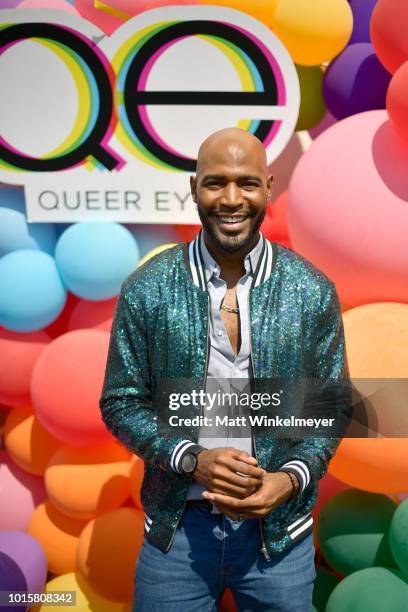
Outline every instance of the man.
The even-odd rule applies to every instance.
[[[315,574],[311,511],[316,499],[316,487],[339,443],[338,438],[276,438],[270,428],[250,432],[248,436],[216,438],[207,426],[190,426],[186,432],[159,422],[157,408],[163,379],[202,380],[202,389],[207,389],[211,379],[329,379],[347,379],[343,330],[335,286],[314,266],[290,250],[265,240],[259,231],[272,190],[272,176],[268,175],[265,151],[259,139],[244,131],[231,127],[212,134],[199,149],[196,174],[191,180],[191,190],[203,227],[196,239],[161,253],[130,275],[123,285],[115,313],[105,381],[100,404],[104,422],[117,438],[146,462],[141,494],[145,515],[145,538],[137,563],[134,609],[138,612],[200,612],[216,610],[224,588],[232,589],[239,611],[310,611]],[[201,408],[190,404],[190,416],[202,415]]]

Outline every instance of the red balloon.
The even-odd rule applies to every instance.
[[[390,83],[387,94],[386,106],[393,126],[399,135],[408,142],[408,61],[406,61],[395,73]]]
[[[320,480],[318,484],[318,492],[317,499],[315,505],[313,509],[313,516],[316,521],[321,508],[329,501],[329,499],[342,490],[350,488],[348,485],[340,481],[334,477],[330,473],[326,473],[326,475]]]
[[[117,297],[112,299],[100,301],[81,300],[75,305],[68,322],[68,331],[72,331],[78,329],[95,328],[110,332],[112,321],[114,314],[115,306],[117,302]]]
[[[267,215],[271,220],[272,222],[269,228],[271,232],[271,239],[278,241],[280,240],[289,242],[290,241],[288,229],[287,217],[288,195],[288,191],[283,191],[276,200],[267,207]]]
[[[69,330],[68,329],[68,322],[72,312],[76,305],[81,299],[69,292],[67,292],[67,299],[63,310],[56,320],[51,323],[51,324],[44,328],[44,331],[49,334],[53,338],[55,338]]]
[[[69,332],[52,341],[36,362],[31,381],[31,397],[36,415],[45,428],[57,438],[68,444],[75,446],[94,445],[112,440],[113,437],[107,429],[101,417],[99,406],[99,400],[103,382],[110,336],[106,331],[85,329]]]
[[[51,337],[42,330],[29,333],[18,333],[3,329],[0,332],[0,403],[12,406],[21,405],[26,405],[31,403],[30,394],[30,382],[33,369],[36,362],[41,353],[51,341]]]
[[[193,240],[196,236],[200,230],[202,226],[200,225],[185,225],[175,224],[174,227],[183,242],[189,242]]]
[[[371,39],[377,55],[382,64],[386,67],[389,72],[393,74],[404,62],[408,60],[408,38],[407,34],[408,26],[408,4],[407,0],[379,0],[373,11],[370,24],[370,31]]]

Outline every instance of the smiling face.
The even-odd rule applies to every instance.
[[[198,155],[196,176],[191,178],[191,188],[193,200],[197,203],[198,213],[210,244],[226,253],[237,253],[247,251],[255,245],[258,239],[258,230],[264,218],[272,184],[272,176],[268,177],[265,151],[261,142],[251,134],[237,128],[228,128],[212,135],[202,144]]]

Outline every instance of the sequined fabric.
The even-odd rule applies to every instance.
[[[188,265],[188,244],[176,246],[159,254],[129,276],[123,284],[114,317],[104,384],[100,402],[101,413],[106,426],[124,445],[145,461],[145,476],[142,487],[142,503],[150,521],[147,538],[164,552],[169,549],[182,512],[191,478],[172,471],[170,464],[173,448],[186,437],[180,436],[172,429],[158,431],[155,409],[160,379],[185,378],[201,380],[203,390],[207,359],[208,325],[208,294],[194,284]],[[322,378],[339,379],[348,377],[345,355],[344,337],[338,300],[334,285],[325,275],[304,259],[285,247],[273,243],[273,269],[268,279],[250,290],[250,331],[255,378]],[[275,471],[286,461],[298,459],[308,464],[312,482],[299,498],[290,500],[266,516],[262,521],[265,544],[270,555],[281,552],[294,544],[286,527],[312,510],[316,497],[317,482],[323,476],[339,442],[337,438],[278,439],[269,430],[254,433],[258,462],[269,472]],[[198,429],[191,428],[190,439],[197,442]]]

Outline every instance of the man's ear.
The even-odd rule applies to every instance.
[[[192,198],[195,203],[197,203],[197,178],[195,175],[191,175],[193,176],[190,176],[190,187]]]
[[[268,200],[271,200],[273,189],[273,185],[274,179],[273,175],[268,175],[267,182],[267,190]]]

